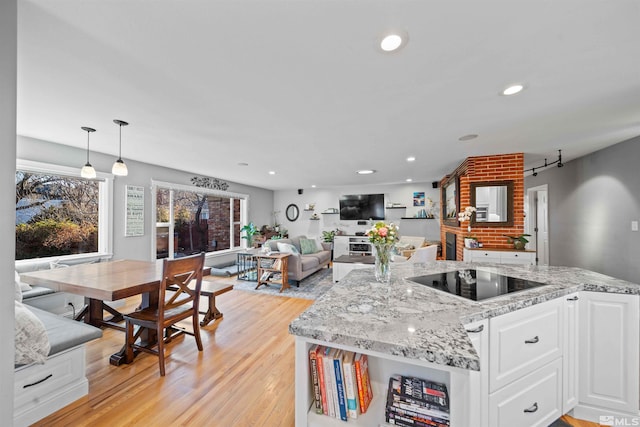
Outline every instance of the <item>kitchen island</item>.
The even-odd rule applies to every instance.
[[[451,426],[508,425],[510,415],[499,412],[504,405],[498,401],[502,395],[512,396],[509,387],[520,390],[547,371],[554,381],[541,385],[544,395],[554,394],[555,401],[544,404],[535,402],[535,420],[530,425],[561,415],[578,405],[577,371],[579,336],[590,332],[579,330],[577,294],[605,293],[622,296],[625,306],[623,323],[635,318],[635,326],[621,325],[624,329],[620,344],[626,346],[617,351],[636,370],[628,373],[638,385],[638,285],[578,268],[462,263],[451,260],[425,264],[393,264],[390,284],[376,283],[371,271],[354,270],[290,324],[290,333],[296,336],[296,426],[333,425],[334,419],[308,411],[313,401],[309,379],[308,350],[314,343],[368,354],[374,391],[374,401],[368,412],[353,422],[357,425],[384,425],[384,413],[388,378],[394,374],[414,375],[445,383],[449,387]],[[467,269],[487,270],[506,276],[540,282],[542,286],[476,302],[418,284],[406,278],[428,274],[453,272]],[[614,408],[625,414],[638,415],[638,386],[625,387],[626,406]],[[505,341],[514,333],[533,334],[541,345],[513,344]],[[524,360],[515,364],[505,361],[505,354],[524,355]],[[595,350],[593,364],[603,362],[601,354]],[[540,352],[528,354],[530,347]],[[523,402],[531,396],[523,395]]]

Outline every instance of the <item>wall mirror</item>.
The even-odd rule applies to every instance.
[[[291,221],[292,222],[296,221],[299,215],[299,209],[296,204],[289,204],[287,207],[285,212],[287,220]]]
[[[442,187],[442,220],[446,225],[458,226],[458,221],[457,217],[459,209],[459,177],[455,174],[445,182]]]
[[[487,182],[474,182],[470,183],[470,204],[476,207],[476,212],[471,221],[471,225],[482,226],[513,226],[513,191],[514,185],[513,181],[489,181]]]

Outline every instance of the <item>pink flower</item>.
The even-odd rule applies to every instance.
[[[382,227],[378,229],[378,234],[382,237],[386,237],[388,232],[388,229],[386,227]]]

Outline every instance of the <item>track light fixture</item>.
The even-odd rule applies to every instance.
[[[559,168],[563,167],[561,150],[559,148],[558,153],[558,158],[557,160],[550,163],[548,163],[546,157],[543,165],[524,170],[524,172],[532,171],[532,176],[537,176],[537,170],[539,170],[555,164],[557,164],[558,169]]]
[[[81,127],[82,130],[87,132],[87,159],[86,164],[82,167],[81,172],[81,178],[92,179],[96,177],[96,171],[90,163],[89,158],[89,137],[90,133],[97,131],[93,128],[87,127]]]
[[[122,126],[126,126],[130,123],[120,120],[116,119],[112,121],[119,126],[119,155],[118,159],[114,163],[112,169],[112,174],[119,176],[128,176],[128,169],[121,157],[122,138],[121,137]]]

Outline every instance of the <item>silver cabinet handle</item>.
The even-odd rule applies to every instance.
[[[471,333],[478,333],[483,331],[484,329],[484,325],[481,325],[477,327],[477,328],[469,330],[466,330],[466,332]]]
[[[531,407],[524,409],[524,412],[527,413],[533,413],[537,411],[538,410],[538,406],[537,402],[534,402],[534,403]]]
[[[539,342],[539,337],[537,336],[533,337],[535,338],[525,340],[524,342],[527,344],[534,344]]]
[[[579,298],[577,296],[573,296],[575,297],[567,298],[567,301],[577,301]]]

